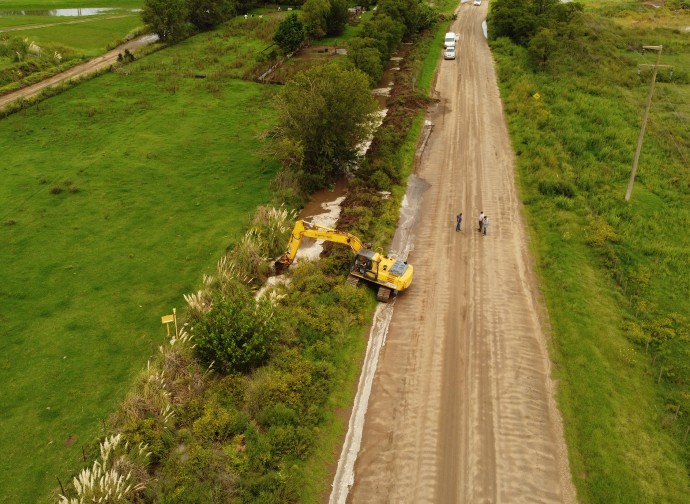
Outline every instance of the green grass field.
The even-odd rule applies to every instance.
[[[0,0],[0,65],[0,93],[8,92],[51,76],[57,72],[78,64],[85,58],[95,57],[118,45],[127,37],[142,29],[143,23],[139,12],[132,12],[133,8],[140,7],[141,3],[110,1],[98,6],[117,9],[111,12],[88,16],[57,16],[39,15],[42,10],[57,8],[75,8],[74,4],[68,1],[49,5],[28,2],[17,4]],[[35,15],[3,15],[3,12],[10,12],[20,10],[36,11]],[[82,3],[76,7],[85,7]]]
[[[110,47],[122,40],[129,33],[143,25],[139,14],[135,13],[113,19],[95,18],[86,22],[70,24],[62,23],[44,27],[7,32],[7,35],[24,38],[34,42],[42,47],[56,45],[62,46],[82,56],[94,57],[103,53]]]
[[[239,237],[253,208],[269,199],[268,184],[278,166],[262,153],[263,144],[258,135],[273,122],[270,101],[274,88],[228,78],[253,60],[245,53],[240,60],[235,50],[237,38],[222,31],[193,38],[171,49],[155,53],[115,73],[108,73],[1,121],[0,146],[2,153],[0,197],[0,265],[0,380],[4,388],[0,400],[0,448],[4,453],[0,467],[1,502],[36,502],[83,465],[82,447],[88,450],[101,430],[102,422],[115,407],[165,336],[159,317],[183,305],[182,294],[193,291],[204,271],[210,271],[227,245]],[[205,80],[193,78],[199,71],[209,75]]]
[[[690,60],[690,45],[680,31],[664,22],[681,18],[690,26],[690,16],[681,11],[668,12],[638,5],[609,2],[598,7],[621,15],[610,22],[595,15],[587,20],[589,33],[599,34],[576,41],[574,54],[561,54],[545,72],[535,72],[527,65],[527,52],[500,42],[493,45],[512,137],[517,156],[521,191],[553,332],[552,351],[573,476],[580,503],[686,502],[690,493],[690,451],[686,442],[690,426],[690,354],[688,324],[690,289],[689,181],[687,173],[690,90],[687,71]],[[660,72],[632,199],[628,204],[624,198],[651,76],[644,68],[637,76],[638,64],[653,64],[656,54],[641,52],[641,45],[665,45],[661,63],[677,65],[672,80],[667,72]]]

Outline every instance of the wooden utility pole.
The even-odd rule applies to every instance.
[[[646,109],[644,115],[635,153],[632,168],[625,198],[626,202],[630,200],[640,154],[644,135],[648,118],[657,75],[657,71],[659,67],[666,67],[669,65],[659,65],[659,63],[663,47],[661,44],[657,46],[643,46],[643,49],[648,50],[653,50],[657,51],[657,59],[656,64],[649,66],[653,66],[653,75],[647,99]],[[648,65],[639,65],[642,66],[648,66]]]

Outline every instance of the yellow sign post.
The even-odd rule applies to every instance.
[[[161,317],[161,321],[163,325],[166,325],[167,335],[170,336],[170,328],[169,324],[174,322],[175,330],[175,334],[177,338],[179,336],[177,323],[176,316],[176,308],[173,308],[173,315],[166,315]]]

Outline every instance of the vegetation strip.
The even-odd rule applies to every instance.
[[[553,337],[552,346],[573,476],[580,502],[685,502],[688,496],[690,457],[687,440],[690,399],[686,390],[690,379],[687,304],[690,282],[687,265],[688,233],[678,233],[662,224],[665,215],[687,227],[690,212],[686,203],[689,181],[683,174],[688,146],[682,133],[688,114],[688,72],[690,46],[675,26],[690,24],[688,14],[674,5],[659,8],[626,2],[588,3],[584,9],[575,4],[518,4],[497,0],[492,5],[489,27],[492,49],[497,62],[505,108],[517,156],[522,197],[532,233],[533,246],[549,311]],[[655,62],[640,50],[647,44],[663,44],[669,58],[662,63],[677,65],[672,75],[660,71],[653,112],[640,163],[642,175],[636,181],[631,203],[623,201],[650,74],[641,64]],[[523,20],[534,19],[536,7],[546,9],[532,25]]]

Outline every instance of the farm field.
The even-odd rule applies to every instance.
[[[35,2],[16,3],[0,1],[0,95],[32,84],[78,64],[84,59],[95,57],[120,44],[126,39],[134,36],[143,26],[140,13],[135,10],[141,7],[140,3],[112,1],[101,4],[99,8],[108,10],[99,13],[76,9],[72,2],[39,3]],[[83,8],[83,3],[76,6]],[[59,13],[69,15],[55,15]]]
[[[193,291],[227,246],[240,236],[254,207],[269,200],[269,183],[278,165],[262,152],[265,145],[257,136],[272,124],[271,98],[274,88],[231,79],[255,62],[247,53],[240,62],[235,48],[240,34],[219,30],[189,40],[83,84],[1,121],[0,148],[3,152],[0,221],[0,286],[0,381],[5,385],[0,401],[0,448],[6,453],[0,465],[1,502],[37,502],[83,465],[82,448],[88,453],[105,420],[166,336],[159,317],[183,306],[182,295]],[[193,78],[200,71],[209,75],[205,80]],[[258,41],[246,40],[247,47],[259,46]]]
[[[65,22],[55,23],[53,18],[47,21],[43,18],[38,19],[30,25],[50,24],[51,25],[32,28],[25,25],[19,30],[6,32],[7,36],[19,37],[34,42],[40,46],[53,45],[58,45],[82,56],[95,56],[105,52],[108,47],[113,46],[129,33],[143,24],[139,13],[130,13],[117,16],[99,16],[80,22]],[[0,27],[4,18],[0,16]]]

